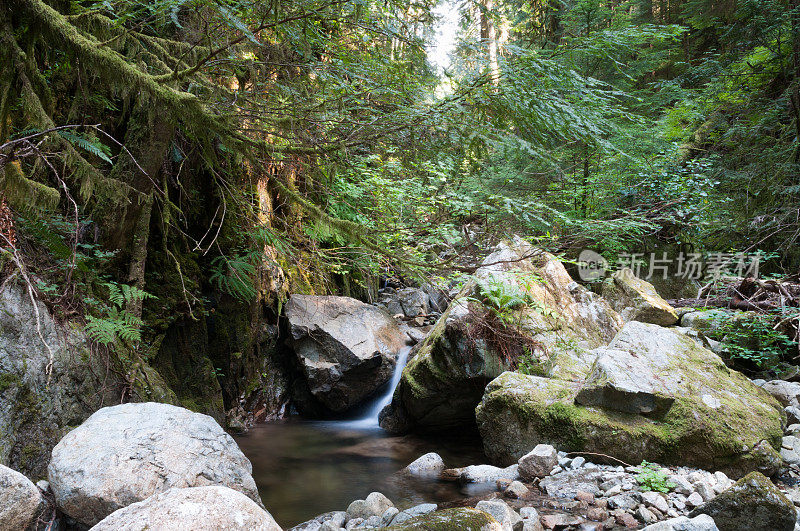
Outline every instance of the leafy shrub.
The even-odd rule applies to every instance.
[[[662,471],[658,464],[642,461],[640,467],[642,470],[636,477],[637,481],[642,488],[648,491],[653,491],[667,493],[675,487],[675,484],[668,480],[666,473]]]
[[[750,363],[761,369],[768,369],[779,363],[796,345],[792,340],[783,333],[774,329],[774,319],[767,315],[748,315],[742,316],[727,316],[721,317],[722,323],[719,333],[722,339],[722,344],[731,359]]]

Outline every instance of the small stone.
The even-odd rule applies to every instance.
[[[563,529],[567,527],[580,525],[583,521],[583,519],[575,516],[563,514],[551,514],[541,516],[540,521],[542,525],[545,529]]]
[[[578,500],[590,504],[594,503],[595,497],[592,493],[584,491],[578,491],[575,497]]]
[[[349,518],[360,518],[363,520],[373,516],[381,516],[388,508],[394,505],[386,496],[378,492],[373,492],[364,500],[356,500],[349,505],[346,512]]]
[[[676,475],[669,476],[669,481],[675,485],[674,490],[676,492],[687,496],[694,492],[694,489],[691,483],[688,479],[681,475],[676,474]]]
[[[384,526],[390,525],[394,517],[399,513],[399,509],[395,507],[389,507],[382,515],[382,522]]]
[[[495,482],[496,486],[499,491],[505,491],[511,484],[513,480],[506,478],[502,478],[500,479],[499,479]]]
[[[507,504],[501,500],[482,500],[474,507],[478,510],[485,512],[489,514],[502,525],[504,530],[510,531],[522,522],[522,518]]]
[[[703,501],[708,501],[714,498],[716,495],[712,487],[706,482],[702,481],[694,484],[697,493],[702,497]]]
[[[434,475],[438,474],[446,468],[443,459],[437,453],[431,452],[420,457],[407,466],[404,470],[408,473],[414,475]]]
[[[519,459],[519,473],[523,480],[530,480],[545,477],[558,465],[558,455],[556,449],[551,445],[543,444],[539,444],[530,452]]]
[[[348,520],[344,528],[348,531],[357,527],[364,522],[364,518],[353,518]]]
[[[615,515],[616,522],[620,525],[624,526],[631,529],[639,527],[639,523],[635,517],[630,514],[626,513],[623,513]]]
[[[519,511],[520,516],[524,519],[536,519],[538,522],[539,516],[538,511],[533,507],[522,507]]]
[[[700,494],[696,492],[694,492],[688,496],[687,501],[687,505],[694,507],[697,507],[703,504],[704,500]]]
[[[586,461],[586,459],[580,456],[574,458],[570,464],[570,468],[573,469],[577,469],[584,465]]]
[[[657,520],[656,516],[649,510],[643,506],[639,506],[635,512],[635,517],[640,521],[646,524],[650,524],[656,522]]]
[[[524,484],[518,481],[514,481],[504,490],[504,495],[509,498],[518,499],[523,497],[528,494],[529,490]]]
[[[589,520],[601,522],[608,519],[608,512],[598,507],[590,507],[587,512],[587,517]]]
[[[618,494],[620,495],[613,496],[608,499],[608,504],[609,508],[614,509],[631,510],[635,508],[637,504],[633,497],[629,495],[625,494]]]
[[[367,528],[376,528],[382,526],[382,520],[381,516],[372,516],[364,521],[362,525]]]
[[[43,492],[46,492],[50,490],[50,485],[48,481],[46,480],[40,480],[36,482],[36,486]]]
[[[612,497],[618,495],[622,492],[622,484],[618,484],[614,486],[605,491],[605,495],[609,497]]]
[[[551,470],[550,475],[558,474],[564,470],[561,466],[556,466]]]
[[[663,513],[666,513],[669,509],[669,504],[664,496],[658,493],[654,492],[644,492],[640,495],[643,501],[648,507],[653,507]]]
[[[535,519],[524,519],[522,523],[522,527],[521,531],[543,531],[543,527],[538,517]]]

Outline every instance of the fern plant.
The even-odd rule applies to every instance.
[[[155,296],[134,286],[110,282],[102,284],[108,291],[108,304],[104,304],[99,310],[100,316],[86,315],[85,331],[90,338],[96,342],[107,346],[120,341],[128,343],[135,343],[141,340],[141,331],[142,321],[140,317],[124,309],[128,303],[154,298]]]

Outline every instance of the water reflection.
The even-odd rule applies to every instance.
[[[395,473],[424,453],[435,451],[441,455],[449,468],[486,462],[477,434],[465,434],[455,438],[430,438],[414,436],[392,437],[378,428],[359,429],[346,422],[286,420],[257,426],[244,435],[236,438],[240,447],[253,464],[253,474],[264,504],[282,527],[290,527],[327,511],[344,510],[352,500],[364,497],[372,491],[380,491],[386,495],[401,509],[418,503],[429,502],[439,503],[457,500],[475,492],[462,490],[458,485],[430,479],[413,478]]]

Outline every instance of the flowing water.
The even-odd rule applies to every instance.
[[[432,478],[416,478],[396,473],[421,455],[433,451],[440,454],[449,468],[486,462],[477,434],[460,434],[456,437],[427,438],[415,436],[391,437],[378,427],[378,416],[382,408],[389,403],[408,356],[408,349],[399,353],[393,376],[384,393],[357,418],[337,421],[311,421],[292,419],[258,425],[236,440],[253,465],[253,474],[264,504],[282,527],[288,528],[325,512],[346,509],[351,501],[365,498],[372,490],[386,494],[400,509],[424,502],[440,503],[459,500],[476,492],[452,483],[445,483]]]

